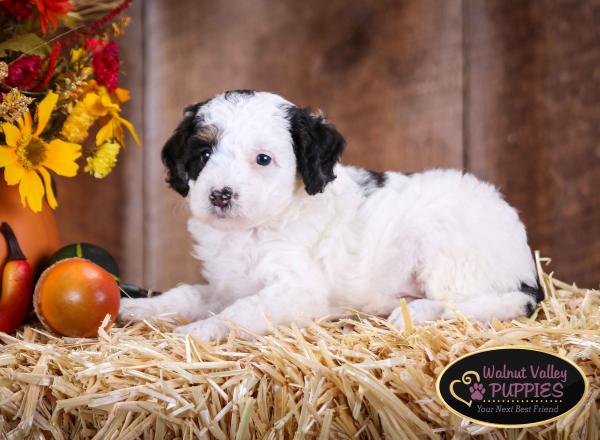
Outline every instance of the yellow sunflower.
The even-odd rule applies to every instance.
[[[72,177],[76,175],[79,166],[75,162],[81,155],[81,145],[56,139],[46,143],[40,136],[47,124],[56,104],[58,97],[57,93],[50,92],[38,105],[36,130],[32,132],[32,119],[29,112],[25,112],[18,121],[18,126],[8,123],[2,124],[6,145],[0,145],[0,168],[4,168],[4,177],[8,185],[14,185],[19,184],[19,190],[23,206],[29,205],[34,212],[41,212],[44,193],[50,207],[54,209],[57,204],[52,188],[50,175],[47,168],[62,176]]]

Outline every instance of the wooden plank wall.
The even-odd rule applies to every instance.
[[[498,185],[506,195],[507,200],[518,208],[527,227],[532,246],[553,259],[553,268],[559,277],[588,286],[599,286],[600,279],[600,2],[571,0],[539,1],[474,0],[465,2],[466,83],[469,95],[465,103],[465,126],[469,128],[465,138],[466,168]]]
[[[128,280],[161,289],[198,279],[198,266],[189,256],[191,244],[185,228],[186,209],[181,199],[166,187],[159,155],[163,143],[177,123],[183,106],[227,89],[248,88],[276,91],[297,103],[322,108],[349,141],[344,162],[381,170],[415,171],[436,166],[466,168],[502,187],[508,201],[516,205],[529,228],[532,245],[554,258],[557,275],[584,285],[597,285],[600,280],[600,205],[597,191],[600,186],[600,113],[599,0],[577,1],[452,0],[356,1],[231,0],[216,2],[205,0],[155,0],[135,3],[133,25],[123,47],[127,80],[134,98],[128,110],[144,137],[143,154],[130,147],[116,172],[103,183],[84,177],[76,185],[60,180],[61,202],[59,217],[64,242],[79,239],[100,242],[117,255]]]
[[[145,239],[143,210],[144,202],[143,195],[145,163],[154,159],[130,141],[125,151],[121,152],[116,168],[105,179],[99,180],[81,172],[76,178],[56,178],[59,196],[59,206],[56,211],[62,243],[83,242],[90,242],[102,245],[113,254],[119,263],[123,279],[144,285],[144,247]],[[127,37],[119,40],[123,69],[126,73],[121,76],[121,86],[130,90],[132,99],[129,103],[125,104],[126,116],[136,127],[140,137],[144,138],[143,108],[144,100],[144,39],[143,3],[137,0],[128,11],[133,20],[127,30]]]

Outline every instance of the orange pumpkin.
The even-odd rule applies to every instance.
[[[42,323],[51,330],[63,336],[78,337],[93,337],[97,335],[99,327],[108,313],[111,317],[109,324],[113,324],[119,310],[120,300],[120,292],[117,282],[111,274],[96,264],[88,260],[80,258],[69,258],[58,262],[46,269],[42,274],[36,286],[33,301],[36,314]]]
[[[9,186],[5,183],[3,173],[0,171],[0,222],[5,221],[11,226],[25,255],[33,269],[35,275],[39,275],[45,264],[59,247],[59,238],[57,226],[53,211],[44,203],[41,213],[35,213],[28,207],[22,206],[17,185]],[[7,256],[7,241],[0,237],[0,269],[4,263]]]

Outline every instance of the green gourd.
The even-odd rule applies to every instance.
[[[101,247],[90,243],[74,243],[65,246],[58,250],[51,258],[47,265],[50,266],[62,260],[77,257],[87,259],[100,266],[112,275],[119,284],[122,297],[139,298],[144,298],[150,296],[148,289],[141,288],[134,285],[123,283],[120,279],[120,273],[118,265],[115,259],[108,251]],[[161,293],[152,291],[152,296]]]
[[[100,266],[111,274],[118,282],[120,279],[120,274],[117,262],[114,258],[108,251],[101,247],[90,243],[73,243],[60,248],[51,258],[47,265],[50,266],[62,260],[75,257],[87,259]]]

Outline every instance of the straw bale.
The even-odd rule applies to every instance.
[[[600,430],[600,293],[596,290],[582,289],[560,281],[540,270],[546,298],[534,316],[509,322],[475,323],[462,318],[409,327],[402,333],[381,318],[355,313],[348,319],[316,322],[305,328],[277,328],[269,335],[250,342],[232,336],[220,345],[209,344],[172,332],[174,323],[160,320],[102,329],[97,339],[62,338],[51,334],[36,323],[22,327],[16,335],[0,334],[0,438],[15,439],[222,439],[357,439],[464,439],[473,436],[483,439],[598,439]],[[513,430],[480,426],[451,414],[441,403],[435,393],[435,378],[449,362],[476,349],[512,344],[541,347],[570,358],[585,371],[591,387],[582,405],[568,416],[542,426]]]

